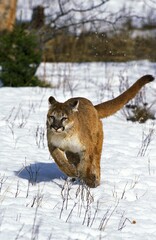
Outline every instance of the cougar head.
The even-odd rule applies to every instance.
[[[70,99],[67,101],[63,103],[57,102],[53,96],[49,97],[49,110],[47,116],[47,129],[52,131],[54,133],[58,134],[66,132],[73,127],[74,121],[74,113],[78,111],[79,101],[78,99],[74,98]]]

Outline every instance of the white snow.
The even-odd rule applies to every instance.
[[[45,123],[49,96],[53,95],[58,101],[64,101],[71,97],[81,96],[86,97],[96,104],[119,94],[119,84],[121,76],[128,79],[131,84],[144,74],[151,74],[156,75],[156,64],[145,61],[139,62],[116,63],[48,64],[41,64],[37,72],[40,78],[49,80],[55,87],[50,89],[34,88],[0,88],[0,214],[0,239],[6,240],[11,239],[21,239],[28,240],[33,239],[46,240],[50,239],[71,240],[84,240],[103,239],[112,240],[131,239],[140,240],[144,239],[155,240],[156,236],[156,151],[155,144],[156,138],[154,121],[150,120],[143,124],[127,122],[122,110],[113,116],[103,120],[105,137],[101,162],[101,185],[93,190],[78,184],[70,182],[58,168],[51,158],[47,148]],[[147,103],[152,104],[153,111],[155,111],[156,81],[145,86]],[[153,128],[154,130],[148,146],[146,139]]]

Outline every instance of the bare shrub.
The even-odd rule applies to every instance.
[[[37,126],[36,130],[35,135],[36,144],[38,148],[45,148],[45,128],[41,126]]]
[[[0,176],[0,194],[1,192],[4,184],[7,180],[9,178],[4,175],[1,175],[3,176]]]
[[[40,168],[35,164],[32,166],[31,164],[27,166],[25,165],[23,169],[25,169],[27,171],[29,179],[28,182],[32,184],[32,185],[36,185],[38,179]]]
[[[125,106],[122,110],[123,115],[125,116],[128,121],[143,123],[144,123],[149,119],[153,120],[155,119],[154,112],[151,111],[151,109],[152,103],[149,107],[149,105],[146,100],[146,95],[145,88],[143,88],[136,96],[136,97],[131,100],[130,103]],[[119,76],[120,85],[119,83],[119,92],[121,93],[123,92],[130,87],[129,81],[128,77],[124,77],[121,73]]]
[[[13,107],[10,111],[8,115],[4,119],[11,130],[11,131],[14,136],[14,128],[15,126],[19,128],[24,128],[28,121],[30,115],[33,110],[34,112],[34,107],[33,105],[29,105],[29,109],[28,112],[24,112],[26,111],[23,109],[21,104],[20,103],[18,107]]]
[[[121,231],[126,227],[126,224],[127,222],[131,224],[136,224],[136,220],[130,220],[129,218],[125,217],[125,210],[121,216],[120,222],[119,220],[118,230]]]
[[[142,136],[142,141],[140,149],[138,153],[138,156],[145,156],[145,155],[150,144],[153,139],[153,138],[155,131],[155,123],[153,122],[151,127],[149,128],[147,133],[146,134],[145,129],[143,129]]]

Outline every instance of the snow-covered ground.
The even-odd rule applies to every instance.
[[[128,79],[131,84],[144,74],[152,74],[156,77],[156,64],[145,61],[140,62],[118,63],[54,64],[41,64],[37,74],[43,79],[50,81],[54,87],[50,89],[32,88],[0,88],[0,214],[0,239],[6,240],[11,239],[21,239],[28,240],[33,239],[46,240],[51,239],[58,240],[92,240],[96,239],[119,240],[123,239],[148,240],[156,240],[156,234],[156,150],[155,146],[156,140],[154,121],[150,120],[143,124],[127,122],[122,110],[113,116],[103,120],[105,137],[101,162],[101,185],[94,189],[90,189],[77,183],[70,182],[58,168],[50,156],[47,147],[45,125],[48,106],[47,98],[52,95],[61,102],[73,96],[81,96],[86,97],[96,104],[119,94],[119,85],[122,79]],[[145,86],[146,100],[152,106],[152,111],[156,110],[156,81]]]

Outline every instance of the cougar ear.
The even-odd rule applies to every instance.
[[[77,99],[72,99],[72,102],[71,100],[70,105],[72,109],[72,111],[77,112],[78,110],[79,104],[79,100]]]
[[[52,105],[57,102],[53,96],[50,96],[48,100],[49,104]]]

